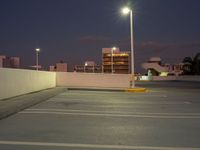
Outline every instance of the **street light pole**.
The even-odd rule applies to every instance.
[[[130,16],[130,30],[131,34],[130,32],[131,36],[131,77],[130,84],[130,88],[134,88],[135,87],[135,83],[134,70],[134,43],[133,28],[133,24],[134,26],[133,19],[133,14],[132,10],[127,7],[125,7],[125,9],[124,7],[122,11],[124,15],[125,14],[128,14],[129,12]]]
[[[39,53],[40,49],[38,48],[36,48],[36,69],[38,72],[38,66],[39,62],[38,64],[39,59],[38,56],[39,58]]]
[[[113,51],[116,50],[116,47],[113,47],[111,50],[111,69],[112,75],[114,72],[114,70],[113,67],[114,69],[113,64]]]
[[[130,28],[131,32],[131,78],[132,82],[130,86],[132,87],[130,88],[134,88],[135,86],[135,77],[134,72],[135,74],[134,69],[134,43],[133,28],[133,14],[131,9],[130,11],[130,26],[131,30]]]

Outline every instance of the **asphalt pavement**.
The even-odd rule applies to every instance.
[[[27,108],[32,106],[49,99],[50,98],[55,96],[60,93],[64,92],[67,89],[63,87],[55,87],[57,88],[52,88],[44,90],[42,90],[34,92],[27,94],[21,95],[14,97],[9,98],[1,100],[0,101],[0,120],[16,113]]]
[[[67,90],[38,104],[21,111],[16,114],[4,119],[0,120],[0,149],[5,150],[82,150],[124,150],[128,149],[133,150],[184,150],[188,149],[195,150],[200,150],[200,91],[198,83],[166,82],[144,82],[142,83],[136,83],[137,86],[149,88],[149,92],[141,93],[134,93],[111,91]]]

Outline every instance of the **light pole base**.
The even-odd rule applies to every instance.
[[[134,74],[130,74],[130,88],[135,88],[135,78]]]

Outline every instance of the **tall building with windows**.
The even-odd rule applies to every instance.
[[[130,51],[120,51],[120,49],[118,48],[112,49],[114,48],[103,48],[102,51],[102,72],[105,73],[111,73],[122,74],[126,74],[130,73],[130,55]]]

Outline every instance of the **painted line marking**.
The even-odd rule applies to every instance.
[[[90,144],[84,144],[66,143],[58,143],[40,142],[35,142],[17,141],[0,141],[0,144],[5,145],[17,145],[34,146],[39,146],[56,147],[67,147],[84,148],[92,148],[109,149],[119,149],[136,150],[169,150],[200,150],[200,148],[184,147],[163,147],[145,146],[136,146],[118,145],[108,145]]]
[[[80,102],[78,103],[83,102],[81,103],[86,102],[93,102],[91,103],[97,102],[99,104],[106,104],[104,103],[109,104],[135,104],[150,105],[187,105],[186,103],[182,102],[173,102],[161,101],[161,100],[153,102],[145,101],[138,101],[138,102],[136,101],[132,102],[134,101],[130,102],[132,101],[123,102],[113,101],[109,102],[105,100],[99,102],[97,99],[96,101],[92,100],[91,101],[89,100],[73,99],[72,99],[69,101],[65,99],[61,99],[53,98],[55,99],[51,98],[53,99],[48,100],[48,102],[72,102],[70,101],[76,102]],[[159,97],[162,98],[164,97]]]
[[[186,101],[183,103],[188,104],[193,104],[190,102]]]
[[[123,114],[136,115],[134,114],[141,115],[169,115],[167,116],[176,115],[192,116],[200,116],[200,113],[151,113],[145,112],[147,113],[141,112],[134,112],[122,111],[124,112],[120,111],[94,111],[86,110],[70,109],[42,109],[44,108],[40,109],[35,109],[29,108],[31,109],[27,109],[24,111],[46,111],[61,112],[75,112],[90,113],[104,113],[102,112],[109,114]]]
[[[200,119],[200,116],[163,116],[159,115],[161,116],[151,115],[137,115],[121,114],[111,114],[101,113],[103,114],[97,113],[77,113],[79,112],[75,113],[71,112],[72,113],[68,112],[57,112],[41,111],[24,111],[22,112],[18,112],[21,114],[43,114],[60,115],[68,115],[85,116],[93,116],[110,117],[123,117],[140,118],[156,118],[163,119],[161,118],[168,119]]]

